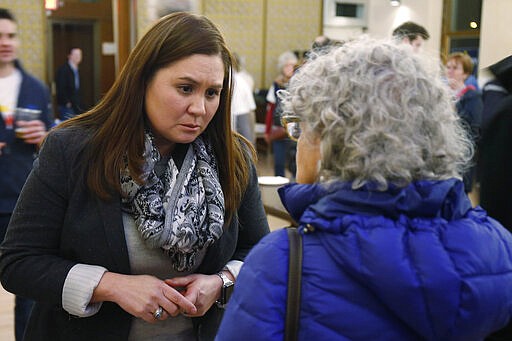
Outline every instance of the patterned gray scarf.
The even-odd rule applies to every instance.
[[[122,200],[123,210],[130,213],[134,218],[136,226],[147,246],[151,248],[160,248],[170,257],[174,269],[178,271],[190,271],[193,267],[197,253],[215,242],[223,234],[224,214],[224,198],[218,175],[217,165],[213,150],[199,137],[189,146],[180,172],[171,157],[167,164],[163,175],[160,179],[155,172],[155,165],[161,158],[160,154],[153,142],[152,134],[146,133],[145,138],[145,151],[144,156],[146,160],[142,177],[144,184],[141,186],[132,179],[127,168],[121,173],[121,188],[125,196]]]

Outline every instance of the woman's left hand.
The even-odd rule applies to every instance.
[[[190,301],[196,305],[197,313],[193,315],[187,314],[186,316],[194,317],[203,316],[210,308],[220,296],[222,281],[218,275],[214,274],[214,275],[193,274],[187,276],[164,280],[166,283],[178,290]]]

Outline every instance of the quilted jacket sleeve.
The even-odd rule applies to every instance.
[[[246,259],[236,283],[234,293],[230,300],[216,339],[221,341],[228,340],[282,340],[284,333],[284,322],[287,285],[288,265],[288,240],[285,229],[282,229],[271,233],[265,237],[255,246]]]

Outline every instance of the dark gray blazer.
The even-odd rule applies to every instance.
[[[113,272],[131,274],[122,220],[119,195],[107,203],[92,195],[85,186],[84,175],[87,166],[80,161],[89,137],[84,131],[68,128],[54,131],[49,134],[29,176],[18,201],[9,226],[6,237],[0,249],[0,279],[5,289],[17,295],[24,296],[36,301],[27,329],[26,340],[127,340],[132,316],[113,303],[104,302],[99,312],[91,317],[79,318],[69,315],[62,307],[62,290],[65,279],[70,269],[77,263],[100,265]],[[252,165],[252,176],[237,215],[218,241],[209,248],[199,269],[198,273],[211,274],[217,272],[231,259],[243,260],[249,251],[269,230],[258,187],[256,171]],[[205,317],[194,320],[200,339],[213,339],[221,315],[216,307],[212,307]]]
[[[70,103],[75,114],[79,114],[83,112],[83,107],[81,101],[80,88],[76,88],[75,83],[75,74],[67,59],[66,62],[57,69],[55,80],[56,86],[56,90],[57,104],[60,106],[65,106]]]

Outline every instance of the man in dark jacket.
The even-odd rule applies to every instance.
[[[56,74],[57,102],[61,120],[68,119],[82,112],[82,108],[80,90],[80,79],[78,67],[82,59],[82,49],[73,46],[69,51],[67,62],[60,66]]]
[[[482,130],[485,130],[496,112],[497,107],[503,99],[509,95],[512,88],[512,54],[494,64],[488,68],[494,77],[495,78],[491,80],[484,85],[482,93],[483,104],[484,104],[482,115]]]
[[[484,112],[488,113],[485,119],[485,125],[479,147],[480,148],[479,169],[481,187],[480,194],[480,204],[488,211],[490,215],[498,220],[512,232],[512,160],[510,153],[512,146],[512,104],[512,56],[509,56],[488,67],[496,78],[484,86],[484,100]],[[485,91],[488,84],[501,85],[494,91]]]
[[[512,95],[508,95],[505,99],[502,99],[497,107],[493,118],[483,136],[480,147],[481,154],[479,163],[480,179],[480,205],[487,211],[489,215],[498,220],[505,227],[512,232],[512,159],[510,152],[512,145],[512,136],[510,133],[512,130]],[[512,321],[507,327],[492,335],[486,340],[491,341],[501,341],[512,340]]]
[[[430,38],[428,31],[422,26],[414,22],[408,21],[395,28],[392,33],[392,37],[399,42],[409,44],[412,46],[414,52],[419,52],[422,48],[424,42]]]
[[[51,122],[51,109],[49,91],[41,82],[24,71],[20,64],[16,59],[16,54],[19,43],[15,18],[8,10],[0,8],[0,36],[2,51],[0,58],[0,105],[2,118],[0,122],[0,241],[4,239],[6,229],[23,185],[31,169],[38,146],[45,136]],[[15,330],[16,340],[21,340],[31,308],[33,302],[17,296],[15,303]],[[39,111],[39,119],[31,121],[15,122],[15,114],[16,108],[24,108]],[[14,127],[24,127],[23,138],[15,137]]]
[[[512,158],[510,152],[512,145],[512,100],[512,56],[508,56],[489,68],[496,78],[484,86],[484,117],[485,123],[479,147],[480,153],[479,160],[480,198],[480,204],[492,217],[496,219],[512,233]],[[486,340],[491,341],[503,341],[512,339],[512,321],[503,329],[489,336]],[[491,83],[495,87],[488,87]]]
[[[480,181],[481,185],[480,198],[480,205],[485,208],[491,216],[498,220],[507,228],[512,232],[512,157],[509,152],[512,148],[512,136],[510,133],[512,130],[512,95],[508,95],[505,99],[501,100],[496,109],[494,117],[490,123],[486,134],[483,135],[480,147]]]

